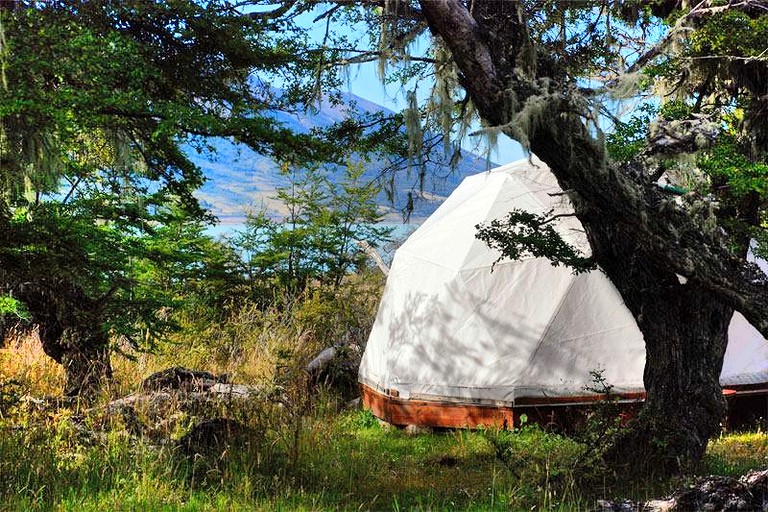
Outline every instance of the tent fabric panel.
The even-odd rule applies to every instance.
[[[455,273],[438,266],[421,265],[414,271],[415,265],[405,257],[398,260],[402,264],[395,279],[404,285],[394,287],[387,299],[401,306],[396,314],[388,314],[389,351],[388,360],[388,382],[399,389],[410,389],[418,383],[420,390],[449,385],[454,388],[500,387],[509,386],[510,376],[521,369],[512,364],[515,360],[520,361],[533,349],[538,341],[538,334],[529,335],[526,343],[511,344],[512,337],[503,338],[498,331],[489,330],[488,322],[498,322],[497,318],[488,319],[476,311],[480,302],[477,290],[468,289]],[[510,353],[522,354],[512,358],[501,369],[493,364],[505,357],[509,357]],[[541,317],[536,328],[540,331],[545,327],[546,317]],[[505,276],[492,276],[500,280]]]
[[[534,382],[544,389],[557,386],[574,391],[593,385],[593,378],[590,372],[600,372],[608,384],[614,386],[616,391],[627,392],[643,389],[643,374],[645,362],[645,349],[643,337],[632,316],[624,305],[621,296],[610,281],[599,270],[574,276],[573,283],[543,337],[539,349],[526,372],[520,377],[531,386]]]
[[[429,254],[432,261],[448,268],[475,267],[490,265],[498,258],[498,254],[472,236],[457,238],[456,233],[473,233],[477,224],[503,218],[511,209],[520,209],[540,214],[553,210],[555,214],[572,212],[572,208],[566,196],[551,194],[560,191],[553,176],[544,167],[534,168],[526,162],[518,162],[487,172],[465,178],[461,184],[426,222],[422,224],[401,247],[399,251],[415,254]],[[567,240],[583,250],[589,246],[577,219],[562,219],[557,222],[562,226],[562,234]],[[451,251],[435,251],[436,248],[451,247]]]
[[[472,197],[464,201],[457,201],[451,210],[441,212],[439,222],[422,225],[414,233],[397,251],[418,255],[428,255],[431,262],[448,268],[459,269],[468,258],[473,258],[479,252],[483,264],[490,265],[497,257],[487,246],[473,235],[476,225],[502,216],[513,206],[500,206],[502,192],[522,188],[521,184],[511,176],[491,173],[478,176],[486,185],[479,188]],[[533,200],[530,194],[524,191],[516,203],[529,210],[543,210],[543,206]],[[456,237],[457,232],[467,236]]]
[[[721,374],[720,381],[723,386],[730,386],[763,383],[768,382],[768,342],[763,337],[740,313],[735,312],[729,327],[729,341],[726,351],[723,368]]]
[[[485,361],[483,365],[476,368],[475,386],[496,385],[514,390],[519,384],[520,376],[538,349],[545,331],[561,300],[565,297],[573,277],[569,272],[559,268],[554,273],[547,260],[535,259],[502,266],[492,273],[486,268],[462,272],[461,277],[470,296],[468,305],[474,322],[485,330],[484,338],[495,346],[493,358]],[[546,293],[530,293],[523,290],[546,290]],[[463,336],[463,329],[456,329],[456,336]]]

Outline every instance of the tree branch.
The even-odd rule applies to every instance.
[[[441,37],[450,50],[463,75],[462,84],[466,87],[476,106],[490,125],[502,125],[503,113],[498,111],[499,104],[503,104],[503,88],[499,78],[489,49],[483,37],[484,32],[460,0],[420,0],[421,7],[431,31]]]

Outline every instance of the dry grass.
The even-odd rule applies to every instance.
[[[113,379],[106,392],[111,397],[122,396],[135,390],[141,381],[152,373],[174,366],[206,371],[219,375],[226,373],[230,382],[267,387],[275,384],[285,372],[301,368],[323,349],[340,342],[358,343],[362,349],[375,315],[384,279],[375,272],[359,276],[350,276],[340,288],[311,291],[299,300],[268,308],[247,303],[231,310],[222,320],[212,322],[210,310],[186,310],[179,313],[180,331],[158,346],[154,353],[136,353],[123,346],[129,356],[114,352],[112,357]],[[36,396],[60,393],[64,383],[64,373],[61,367],[44,354],[36,332],[26,333],[16,332],[7,338],[0,352],[0,379],[17,381],[27,393]]]
[[[203,330],[177,336],[155,353],[141,353],[130,359],[123,356],[113,357],[114,384],[126,391],[136,387],[139,382],[154,372],[173,366],[181,366],[197,370],[207,371],[218,375],[226,374],[230,382],[261,386],[268,386],[274,384],[277,368],[287,360],[293,365],[301,365],[321,349],[312,331],[276,312],[261,311],[253,306],[238,311],[225,325],[217,325]]]
[[[0,352],[0,380],[5,381],[16,381],[26,393],[37,396],[59,394],[64,384],[64,373],[63,368],[44,353],[37,331],[28,332],[14,331],[7,337]]]

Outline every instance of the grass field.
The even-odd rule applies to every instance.
[[[591,509],[597,498],[608,496],[651,498],[675,483],[644,482],[605,487],[574,472],[581,471],[576,461],[583,448],[574,441],[530,427],[514,432],[449,431],[414,434],[381,426],[367,411],[353,411],[336,414],[329,412],[302,418],[298,426],[283,418],[271,417],[272,425],[246,441],[203,456],[187,457],[171,442],[159,445],[131,437],[117,424],[102,437],[89,438],[73,427],[73,419],[64,413],[24,426],[4,424],[0,443],[0,507],[4,510],[61,510],[84,511],[123,510],[572,510]],[[700,473],[735,474],[768,464],[768,435],[757,432],[722,437],[713,443]],[[510,451],[507,457],[498,457],[499,445]]]
[[[368,411],[343,411],[333,393],[320,393],[309,400],[303,388],[284,388],[291,399],[279,405],[257,397],[206,412],[235,419],[247,428],[246,434],[201,454],[188,452],[177,442],[199,419],[198,412],[171,406],[158,436],[131,435],[126,418],[103,412],[106,401],[133,389],[147,372],[174,361],[172,352],[117,362],[116,373],[120,379],[94,407],[49,407],[22,397],[50,394],[61,384],[61,370],[50,362],[27,340],[0,351],[0,510],[124,511],[229,510],[295,511],[300,510],[591,510],[598,498],[648,499],[661,496],[681,481],[625,481],[606,476],[587,444],[529,426],[513,431],[440,431],[415,434],[381,425]],[[725,435],[713,441],[697,474],[739,475],[750,469],[768,467],[768,436],[760,431]],[[262,357],[274,359],[281,345],[264,335],[260,339]],[[244,353],[239,364],[252,369],[254,381],[260,379],[248,361],[256,358],[252,353]],[[186,357],[215,360],[200,354],[185,352]],[[298,330],[285,339],[302,339]],[[272,374],[265,365],[263,376]]]

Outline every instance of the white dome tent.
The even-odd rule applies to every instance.
[[[530,257],[515,261],[503,260],[492,267],[499,254],[474,237],[477,224],[504,217],[511,209],[523,209],[535,213],[569,213],[571,207],[544,163],[533,157],[466,178],[448,199],[396,251],[382,300],[361,364],[359,376],[364,402],[378,417],[395,424],[413,424],[455,427],[483,424],[514,426],[517,413],[531,414],[530,408],[582,404],[600,397],[584,389],[594,383],[591,372],[598,371],[623,400],[638,400],[644,396],[642,376],[645,362],[644,339],[616,289],[602,271],[573,275],[569,268],[552,266],[547,259]],[[730,388],[768,389],[768,342],[737,313],[731,324],[721,383]],[[560,219],[557,230],[568,241],[586,253],[590,250],[580,224],[573,216]]]

